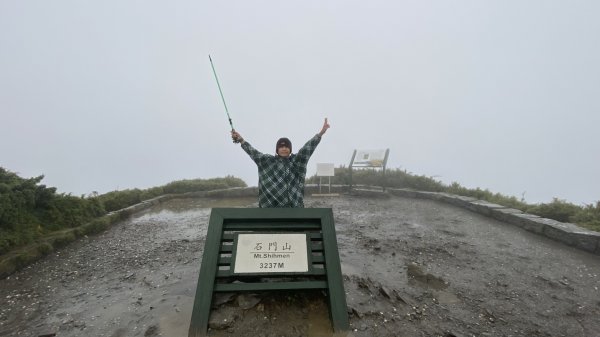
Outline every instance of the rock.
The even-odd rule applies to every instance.
[[[391,299],[391,298],[389,290],[387,290],[384,286],[380,286],[379,289],[380,294],[389,299]]]
[[[247,310],[252,308],[256,306],[256,305],[260,303],[261,299],[255,295],[251,294],[242,294],[237,297],[237,301],[238,305],[241,309]]]
[[[77,328],[84,329],[86,327],[86,323],[84,322],[79,321],[75,321],[73,324],[73,326]]]
[[[209,319],[208,327],[215,330],[225,330],[231,327],[231,326],[235,321],[238,317],[238,315],[236,312],[237,308],[227,307],[222,307],[217,310],[212,312]]]
[[[217,308],[222,305],[229,302],[234,298],[235,294],[236,293],[216,293],[214,296],[212,303],[212,307],[213,309]]]
[[[121,280],[127,280],[135,276],[135,273],[130,273],[125,276],[121,278],[123,279]]]
[[[145,331],[144,336],[147,337],[154,336],[158,336],[159,332],[159,328],[155,325],[152,325]]]
[[[451,332],[447,332],[444,336],[445,337],[463,337],[463,335],[461,334],[459,334]]]
[[[358,287],[361,288],[365,289],[369,289],[369,285],[367,280],[363,278],[359,278],[357,282]]]
[[[408,304],[410,305],[408,301],[403,298],[397,291],[398,290],[393,290],[393,294],[395,295],[396,299],[402,302],[403,303]]]
[[[356,317],[360,319],[364,318],[363,317],[363,316],[356,308],[352,307],[353,308],[350,308],[351,313]]]

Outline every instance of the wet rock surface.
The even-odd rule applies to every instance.
[[[371,199],[364,197],[341,196],[333,198],[306,198],[306,207],[332,207],[334,212],[351,327],[350,336],[600,336],[600,258],[492,219],[455,207],[429,200],[403,198]],[[0,281],[0,336],[187,336],[206,232],[211,207],[256,207],[254,198],[223,199],[191,199],[171,200],[138,214],[99,235],[85,238]],[[320,290],[247,294],[223,294],[214,300],[209,333],[213,336],[333,336],[326,298]]]

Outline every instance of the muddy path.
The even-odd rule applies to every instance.
[[[334,212],[351,326],[351,336],[600,336],[600,257],[574,249],[501,222],[452,206],[434,201],[396,197],[377,199],[347,196],[333,198],[307,198],[306,207],[332,207]],[[0,282],[0,336],[187,336],[207,225],[211,207],[256,207],[254,198],[221,200],[195,199],[172,200],[140,213],[99,235],[82,239]],[[211,319],[211,336],[332,336],[327,305],[322,292],[268,293],[218,296]]]

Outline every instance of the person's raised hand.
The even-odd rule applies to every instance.
[[[328,124],[328,120],[329,119],[325,118],[324,123],[320,132],[319,131],[319,136],[322,136],[330,127],[329,122]]]

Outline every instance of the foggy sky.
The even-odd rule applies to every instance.
[[[251,185],[257,185],[256,166],[229,136],[229,126],[207,56],[211,53],[235,127],[256,149],[273,154],[276,138],[290,137],[296,150],[319,131],[326,116],[332,124],[310,161],[308,175],[315,174],[317,162],[348,166],[353,149],[391,149],[388,166],[473,188],[479,187],[535,202],[549,202],[555,197],[579,204],[600,201],[600,143],[597,130],[600,123],[600,1],[248,1],[54,1],[1,0],[0,9],[0,166],[26,177],[46,175],[42,183],[76,195],[162,185],[175,180],[235,175]]]

